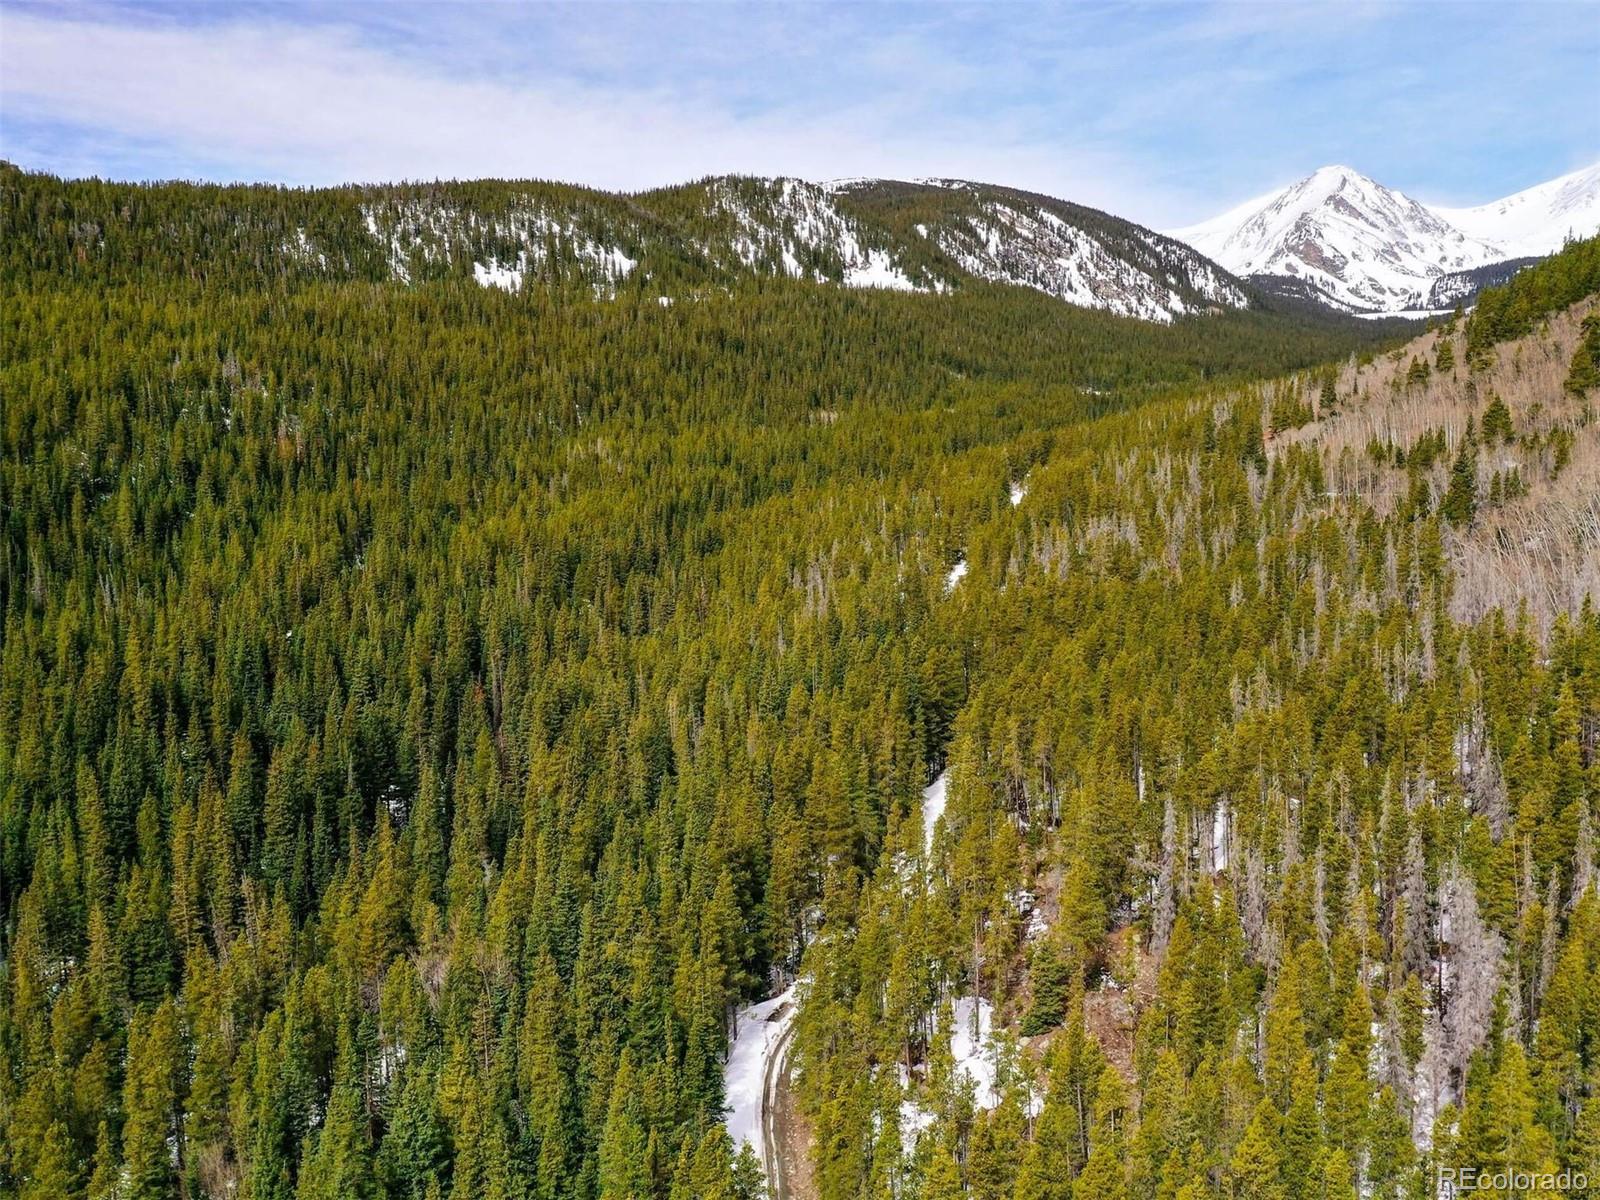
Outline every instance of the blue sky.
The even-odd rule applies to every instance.
[[[953,175],[1031,187],[1167,228],[1201,218],[1332,162],[1345,163],[1425,201],[1476,204],[1600,160],[1600,0],[1468,3],[989,4],[512,4],[440,0],[427,4],[40,4],[0,0],[0,156],[32,169],[127,178],[249,179],[311,184],[378,179],[497,176],[556,178],[631,190],[727,171],[820,177]]]

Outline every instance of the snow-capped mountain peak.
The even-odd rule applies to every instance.
[[[1425,205],[1346,166],[1332,165],[1203,223],[1173,233],[1237,274],[1272,277],[1318,299],[1355,311],[1396,311],[1412,307],[1439,275],[1470,268],[1503,257],[1493,245],[1462,232]]]
[[[1268,289],[1293,292],[1358,312],[1394,312],[1450,304],[1490,278],[1510,274],[1526,260],[1556,251],[1568,237],[1588,237],[1600,229],[1600,164],[1595,165],[1473,209],[1427,205],[1343,165],[1326,166],[1290,185],[1250,201],[1212,219],[1173,233],[1234,273],[1254,277]]]

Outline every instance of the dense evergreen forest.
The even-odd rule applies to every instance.
[[[664,237],[657,271],[597,286],[577,254],[511,290],[480,286],[466,261],[418,253],[399,277],[351,193],[67,183],[6,168],[0,176],[0,1193],[25,1198],[754,1200],[768,1191],[761,1162],[726,1133],[724,1064],[739,1009],[796,984],[794,1103],[806,1150],[787,1187],[801,1200],[1280,1200],[1426,1196],[1437,1165],[1588,1171],[1600,1195],[1600,923],[1593,826],[1600,785],[1600,617],[1589,603],[1545,621],[1502,607],[1459,621],[1452,547],[1508,496],[1469,449],[1540,436],[1538,461],[1571,480],[1591,442],[1592,318],[1553,397],[1522,402],[1472,390],[1593,285],[1594,242],[1571,247],[1444,331],[1428,368],[1482,410],[1474,425],[1370,452],[1407,481],[1404,504],[1331,491],[1324,452],[1287,436],[1366,402],[1359,367],[1407,375],[1391,329],[1254,309],[1147,325],[998,284],[911,295],[730,271]],[[455,210],[493,209],[505,185],[451,185]],[[583,197],[620,228],[650,215]],[[937,778],[949,803],[928,831],[925,791]],[[402,212],[415,189],[365,197]]]

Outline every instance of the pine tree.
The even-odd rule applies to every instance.
[[[1127,1101],[1122,1079],[1114,1067],[1108,1066],[1102,1071],[1096,1093],[1094,1125],[1089,1156],[1074,1186],[1073,1195],[1076,1200],[1125,1200],[1128,1195],[1123,1136],[1123,1125]]]
[[[1475,440],[1469,427],[1468,436],[1462,441],[1451,469],[1449,483],[1443,500],[1440,506],[1440,514],[1453,525],[1466,525],[1471,523],[1477,508],[1477,464]]]
[[[1276,1147],[1279,1119],[1270,1102],[1262,1100],[1234,1151],[1228,1169],[1234,1196],[1241,1200],[1284,1200],[1286,1195],[1282,1178],[1282,1159]]]
[[[1482,434],[1486,444],[1510,442],[1516,436],[1510,411],[1501,398],[1495,394],[1483,414],[1481,424]]]
[[[335,1087],[328,1111],[303,1162],[296,1191],[297,1200],[334,1200],[347,1197],[356,1200],[373,1194],[373,1177],[367,1144],[363,1129],[359,1091],[347,1083]]]
[[[1416,1156],[1408,1120],[1402,1112],[1394,1090],[1385,1086],[1375,1100],[1366,1176],[1376,1200],[1395,1200],[1407,1194]]]
[[[1312,1193],[1320,1200],[1356,1200],[1357,1190],[1351,1165],[1345,1151],[1337,1148],[1330,1148],[1323,1155],[1319,1164],[1318,1177]]]
[[[440,1186],[447,1167],[448,1141],[437,1110],[435,1080],[425,1064],[414,1061],[406,1066],[379,1154],[378,1170],[392,1194],[415,1198],[425,1196],[430,1187]]]
[[[746,1142],[741,1145],[733,1163],[732,1174],[732,1195],[738,1200],[768,1200],[763,1168],[752,1147]]]
[[[1600,386],[1600,320],[1591,312],[1582,323],[1582,334],[1574,351],[1564,386],[1567,392],[1579,395]]]
[[[934,1139],[933,1149],[923,1176],[920,1194],[921,1200],[962,1200],[965,1194],[956,1157],[943,1137]]]
[[[51,1122],[35,1154],[27,1162],[17,1161],[12,1168],[20,1178],[18,1200],[61,1200],[78,1194],[80,1167],[66,1125],[59,1120]]]
[[[635,1071],[626,1053],[616,1075],[601,1142],[598,1175],[600,1200],[644,1200],[653,1193],[653,1187],[649,1167],[647,1134],[635,1113],[639,1100],[636,1090]]]
[[[123,1153],[128,1195],[136,1200],[155,1200],[169,1196],[175,1187],[184,1165],[183,1082],[185,1052],[181,1044],[176,1004],[168,1000],[147,1017],[136,1018],[129,1031],[129,1058],[123,1105],[128,1118],[123,1131]]]
[[[1316,1069],[1309,1053],[1302,1053],[1291,1084],[1290,1103],[1281,1120],[1278,1147],[1282,1160],[1282,1172],[1285,1194],[1291,1196],[1303,1194],[1310,1188],[1323,1154]]]

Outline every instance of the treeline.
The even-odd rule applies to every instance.
[[[718,294],[787,287],[790,274],[837,282],[845,275],[841,246],[887,251],[922,288],[985,293],[986,335],[1017,363],[1029,361],[1045,344],[1065,336],[1073,361],[1112,345],[1129,361],[1167,364],[1177,357],[1208,376],[1289,370],[1395,337],[1397,329],[1255,297],[1250,308],[1183,320],[1167,330],[1141,330],[1103,312],[1075,308],[1029,289],[992,286],[972,277],[915,228],[900,189],[937,209],[937,220],[962,224],[981,211],[979,195],[964,189],[891,184],[836,193],[800,181],[726,177],[629,196],[541,181],[469,181],[301,189],[272,186],[63,180],[0,163],[0,277],[11,290],[83,286],[246,293],[290,290],[330,283],[433,283],[474,280],[486,269],[543,304],[558,296],[574,304],[606,297],[641,303],[700,302]],[[1187,250],[1165,258],[1151,246],[1147,232],[1116,218],[1042,196],[989,186],[981,196],[1057,213],[1097,235],[1132,268],[1177,287],[1196,312],[1212,308],[1189,275],[1204,264]],[[966,307],[945,303],[943,322],[970,320]],[[886,306],[938,299],[880,296]],[[1029,336],[1023,348],[1005,347],[1007,336]]]

